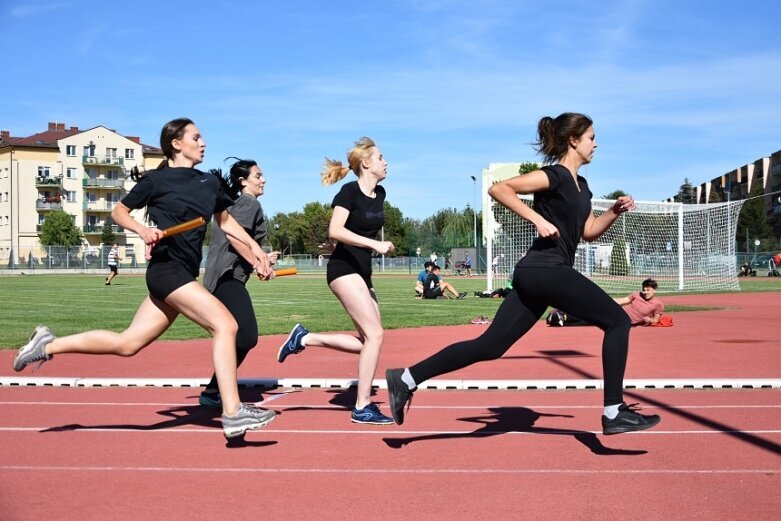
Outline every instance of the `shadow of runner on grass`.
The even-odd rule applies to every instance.
[[[593,453],[600,456],[621,455],[642,455],[648,452],[644,450],[636,450],[614,449],[604,446],[593,432],[563,429],[554,429],[533,426],[540,417],[572,418],[572,415],[545,414],[523,407],[493,407],[488,409],[490,415],[462,418],[458,420],[484,425],[473,432],[447,432],[403,438],[382,438],[389,447],[398,449],[414,442],[434,440],[476,438],[482,438],[506,434],[513,432],[524,432],[532,434],[567,436],[571,436],[586,447]]]

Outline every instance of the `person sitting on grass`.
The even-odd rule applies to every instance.
[[[424,285],[423,298],[426,299],[435,299],[441,296],[449,298],[463,299],[468,294],[465,292],[458,293],[453,286],[440,278],[439,273],[441,268],[434,264],[431,268],[431,272],[426,278]],[[454,297],[447,297],[446,292],[450,292]]]
[[[424,291],[424,285],[427,277],[431,272],[431,268],[435,264],[429,260],[424,263],[424,268],[417,276],[415,286],[415,294],[417,298],[422,298]]]

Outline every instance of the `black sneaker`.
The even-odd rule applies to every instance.
[[[405,413],[404,406],[411,402],[413,391],[409,389],[407,385],[401,378],[404,369],[386,369],[386,377],[389,400],[389,407],[391,411],[393,419],[397,425],[402,425],[404,421],[404,415]]]
[[[659,415],[643,415],[636,412],[638,403],[628,405],[623,402],[619,407],[619,412],[615,419],[609,420],[604,414],[602,417],[603,435],[609,435],[644,430],[653,427],[661,421]]]

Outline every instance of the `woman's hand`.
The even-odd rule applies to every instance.
[[[155,227],[145,227],[138,232],[139,237],[143,240],[146,245],[145,252],[145,258],[147,261],[151,259],[151,254],[152,250],[158,243],[163,233],[162,230]]]
[[[614,214],[619,215],[628,211],[635,209],[635,205],[633,197],[629,195],[618,197],[614,204],[611,208]]]
[[[374,248],[376,252],[384,255],[394,251],[395,249],[394,245],[388,241],[379,241]]]
[[[544,219],[540,218],[535,224],[536,229],[539,236],[545,238],[555,238],[559,237],[559,230],[551,223]]]

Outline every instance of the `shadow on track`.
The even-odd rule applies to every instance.
[[[567,436],[571,436],[586,447],[593,453],[601,456],[624,455],[642,455],[648,452],[644,450],[635,450],[615,449],[604,446],[594,433],[584,431],[560,429],[552,429],[533,426],[540,417],[550,417],[573,418],[569,415],[543,414],[524,407],[493,407],[488,409],[489,415],[462,418],[458,420],[484,425],[473,432],[461,433],[443,432],[443,433],[402,438],[382,438],[389,447],[398,449],[415,442],[434,440],[476,438],[490,437],[515,432],[525,432],[533,434]]]

